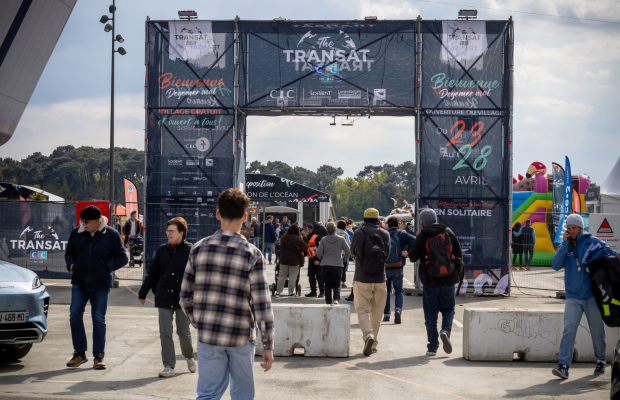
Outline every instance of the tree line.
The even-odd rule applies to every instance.
[[[361,220],[365,209],[369,207],[377,208],[382,215],[386,215],[394,208],[392,198],[403,198],[413,203],[415,196],[415,164],[409,160],[401,164],[368,165],[354,177],[343,177],[343,168],[327,165],[320,166],[316,171],[297,166],[293,167],[281,161],[271,161],[264,164],[258,161],[252,161],[245,171],[252,173],[274,174],[330,194],[336,216],[347,216],[356,220]],[[79,148],[70,145],[57,147],[48,157],[38,152],[20,161],[9,158],[0,158],[0,182],[6,182],[37,187],[62,197],[69,201],[108,199],[110,174],[108,149],[84,146]],[[123,176],[131,179],[138,187],[139,201],[143,202],[142,183],[144,176],[144,151],[128,148],[115,148],[115,200],[124,204],[124,191]]]
[[[355,220],[361,220],[365,209],[370,207],[377,208],[382,215],[387,215],[395,207],[392,198],[403,198],[412,203],[415,198],[415,164],[409,161],[396,165],[389,164],[379,165],[368,165],[354,177],[342,177],[344,172],[342,168],[326,165],[320,166],[316,172],[300,167],[292,167],[285,163],[278,161],[274,161],[263,164],[258,161],[252,161],[245,172],[254,173],[274,174],[330,194],[333,208],[337,217],[346,216]]]
[[[109,157],[109,149],[84,146],[78,148],[68,145],[58,147],[48,156],[37,152],[20,161],[9,158],[0,158],[0,182],[5,182],[36,187],[64,198],[68,201],[109,200],[109,182],[110,178]],[[141,191],[144,172],[144,151],[128,148],[115,148],[115,156],[114,197],[116,201],[124,203],[124,176],[133,181],[138,189],[139,201],[143,199]]]

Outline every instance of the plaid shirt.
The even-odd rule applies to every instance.
[[[191,250],[183,279],[180,296],[180,304],[193,326],[197,328],[200,342],[213,345],[229,347],[239,347],[249,342],[256,343],[256,327],[262,332],[262,342],[265,349],[272,349],[274,338],[274,319],[262,253],[238,233],[219,230],[215,234],[199,241]]]

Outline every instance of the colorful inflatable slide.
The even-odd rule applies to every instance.
[[[553,182],[552,177],[547,175],[543,164],[535,161],[529,169],[525,180],[521,175],[519,181],[514,180],[512,211],[513,226],[518,222],[525,226],[525,220],[530,219],[536,235],[536,241],[532,265],[550,266],[555,250],[550,230],[554,228],[552,222],[553,196],[552,192]],[[576,205],[582,210],[585,210],[585,189],[590,187],[590,179],[584,175],[572,175],[572,184],[574,191],[580,197]]]

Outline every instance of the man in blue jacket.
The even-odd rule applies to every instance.
[[[264,249],[268,256],[268,263],[271,264],[273,246],[277,238],[276,232],[273,223],[273,216],[269,215],[266,219],[268,221],[264,222],[263,231],[264,236],[263,237]]]
[[[590,278],[587,268],[585,256],[591,246],[601,245],[609,254],[617,254],[607,246],[605,242],[583,231],[584,224],[581,216],[577,214],[570,214],[566,220],[567,229],[563,237],[563,241],[557,249],[552,261],[552,268],[557,271],[564,267],[565,271],[565,293],[566,297],[564,319],[564,329],[559,352],[559,365],[551,371],[556,376],[567,379],[569,374],[568,370],[572,362],[575,338],[583,313],[586,314],[592,338],[594,351],[597,361],[594,374],[600,375],[605,373],[606,344],[604,324],[594,297],[590,289]]]
[[[114,228],[107,226],[107,218],[101,215],[100,209],[94,206],[88,206],[80,212],[80,226],[73,230],[68,241],[65,256],[67,269],[72,272],[72,293],[70,309],[70,325],[74,351],[73,358],[67,363],[67,367],[74,368],[88,361],[86,357],[87,341],[83,319],[86,303],[90,300],[92,311],[93,333],[93,353],[95,369],[105,369],[104,356],[106,333],[105,315],[106,315],[109,291],[113,283],[113,271],[120,269],[127,264],[128,260],[120,235]]]
[[[386,262],[386,274],[387,296],[386,304],[384,310],[384,315],[383,322],[389,322],[391,313],[390,309],[391,289],[394,288],[395,300],[395,313],[394,320],[395,324],[401,324],[401,317],[404,299],[404,287],[403,282],[405,261],[409,250],[415,241],[416,237],[404,231],[398,230],[398,219],[390,216],[387,220],[388,233],[390,233],[391,249],[394,249],[396,260],[391,260],[392,255],[391,253]]]

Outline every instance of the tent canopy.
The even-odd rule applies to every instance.
[[[601,194],[611,194],[620,195],[620,156],[615,165],[601,186]]]
[[[294,208],[282,206],[269,206],[271,207],[266,207],[264,210],[265,213],[292,213],[299,214],[300,212],[299,210]]]

